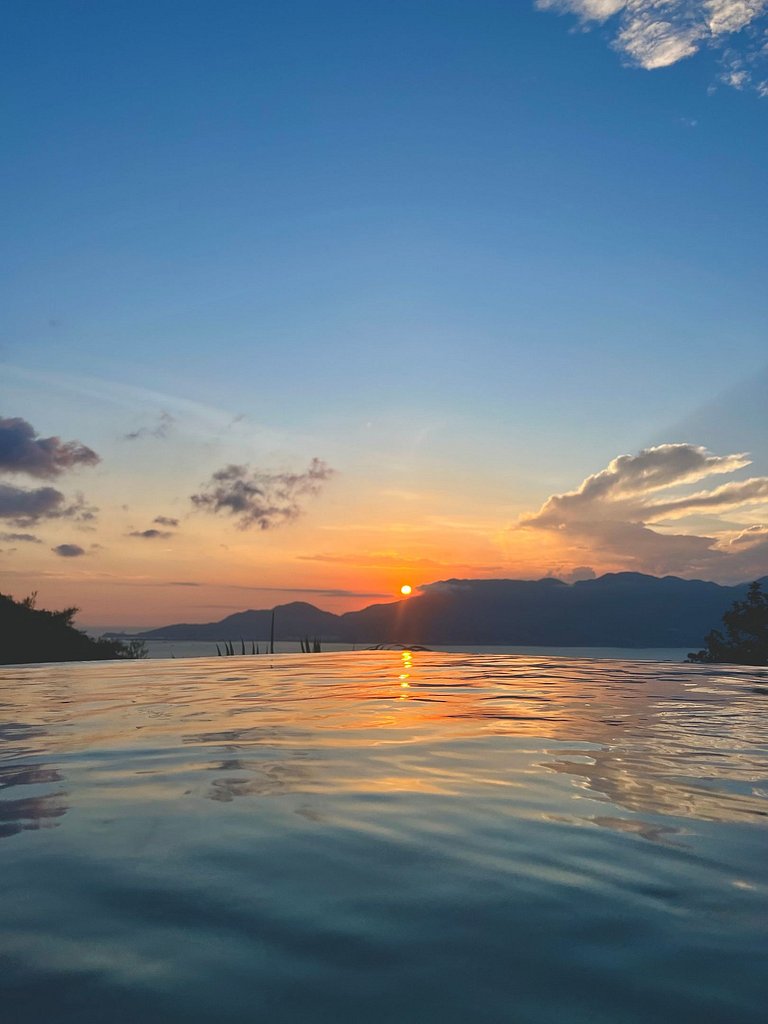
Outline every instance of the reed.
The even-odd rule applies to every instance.
[[[250,652],[247,648],[247,644],[244,638],[240,638],[240,650],[236,652],[233,642],[229,641],[222,641],[222,646],[215,642],[216,651],[218,657],[229,657],[238,655],[243,656],[256,656],[262,653],[260,645],[253,640],[249,641],[250,645]],[[268,653],[265,645],[264,654]],[[273,640],[271,646],[275,646]]]

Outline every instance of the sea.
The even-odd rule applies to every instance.
[[[505,654],[553,657],[666,661],[684,662],[692,647],[680,648],[573,647],[525,646],[501,645],[450,645],[431,648],[437,651],[448,653]],[[151,659],[212,657],[219,656],[216,643],[208,641],[147,640],[146,645],[147,657]],[[322,652],[339,652],[369,649],[369,645],[335,644],[322,642]],[[275,653],[286,654],[301,653],[300,641],[275,641]],[[262,641],[259,645],[260,652],[265,654],[269,642]],[[241,651],[240,641],[232,641],[237,654]],[[224,642],[217,644],[220,651],[224,651]],[[246,642],[246,651],[251,652],[250,642]]]
[[[385,650],[79,663],[0,668],[0,1017],[9,1024],[256,1024],[347,1024],[765,1024],[768,992],[768,670],[610,657],[574,658],[559,654]]]

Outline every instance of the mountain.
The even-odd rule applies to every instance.
[[[272,609],[266,610],[248,610],[230,615],[218,622],[200,624],[182,623],[167,626],[140,634],[142,639],[200,640],[210,641],[247,639],[256,641],[270,639]],[[339,617],[332,613],[323,611],[306,602],[295,602],[275,607],[275,639],[299,639],[308,636],[330,639],[331,635],[337,633]]]
[[[562,646],[700,647],[708,630],[718,626],[723,613],[737,599],[745,598],[748,583],[731,586],[670,576],[661,578],[624,571],[570,584],[551,578],[529,581],[508,579],[486,580],[448,580],[430,584],[417,596],[340,615],[326,612],[302,601],[275,607],[275,638],[282,641],[318,636],[327,642],[423,644],[506,644]],[[264,640],[269,638],[272,610],[247,610],[213,623],[170,625],[140,634],[141,639],[195,640]]]

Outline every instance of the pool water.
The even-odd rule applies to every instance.
[[[582,659],[396,652],[351,653],[0,668],[0,1017],[6,1022],[137,1024],[218,1022],[512,1022],[516,1024],[764,1024],[768,994],[768,673],[750,669]]]

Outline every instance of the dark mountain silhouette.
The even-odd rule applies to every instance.
[[[268,640],[270,636],[272,609],[262,610],[248,610],[230,615],[218,622],[201,624],[187,623],[175,624],[140,634],[142,639],[202,640],[210,641],[247,639],[252,640]],[[279,639],[299,639],[307,636],[328,638],[338,633],[339,617],[332,613],[323,611],[306,602],[294,602],[279,606],[275,609],[276,631],[275,636]]]
[[[680,647],[701,645],[707,633],[734,601],[746,598],[748,583],[728,587],[710,582],[623,572],[569,584],[552,578],[530,581],[508,579],[488,580],[449,580],[430,584],[417,596],[340,615],[328,613],[300,601],[275,608],[277,640],[296,640],[311,634],[328,642],[424,644],[501,644],[575,646]],[[246,610],[214,623],[170,625],[140,634],[143,639],[204,640],[268,639],[272,610]]]

